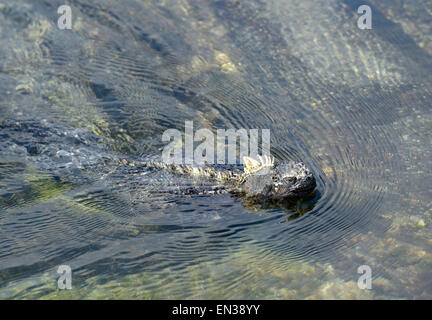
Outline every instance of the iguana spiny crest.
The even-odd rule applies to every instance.
[[[316,181],[313,175],[303,162],[285,161],[275,164],[274,158],[266,156],[259,156],[258,160],[250,157],[243,157],[243,171],[238,169],[219,169],[213,168],[208,165],[205,167],[195,167],[187,165],[181,165],[152,162],[144,162],[140,164],[148,167],[161,168],[166,169],[179,174],[184,174],[199,178],[213,179],[223,184],[225,183],[227,188],[237,192],[239,191],[248,198],[253,198],[267,200],[280,200],[288,198],[303,197],[313,192],[316,186]]]

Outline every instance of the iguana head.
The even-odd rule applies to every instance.
[[[244,165],[243,190],[248,196],[262,198],[270,200],[281,200],[289,198],[300,197],[306,196],[313,192],[316,186],[316,180],[305,164],[301,162],[297,163],[293,161],[285,161],[275,165],[273,159],[268,157],[259,157],[259,161],[249,157],[243,157]]]

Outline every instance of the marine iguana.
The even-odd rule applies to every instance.
[[[148,159],[138,160],[122,157],[118,158],[112,154],[105,154],[98,149],[93,149],[100,144],[94,142],[97,137],[82,130],[75,130],[69,131],[65,128],[59,128],[36,123],[8,120],[0,121],[0,127],[7,142],[0,145],[0,150],[21,156],[23,152],[27,153],[27,158],[43,171],[47,171],[67,181],[71,179],[76,180],[77,169],[84,172],[88,170],[95,173],[100,172],[102,179],[123,168],[132,168],[121,173],[118,182],[125,181],[141,180],[140,175],[145,174],[152,168],[169,171],[175,174],[185,175],[194,179],[196,183],[187,186],[181,185],[174,189],[167,187],[167,193],[177,193],[181,195],[193,195],[223,193],[230,193],[245,200],[248,205],[276,203],[278,207],[283,202],[295,202],[303,198],[313,195],[317,184],[313,175],[303,162],[285,161],[276,164],[273,157],[259,156],[258,160],[250,157],[243,157],[243,170],[236,166],[197,166],[169,164]],[[148,181],[154,188],[158,188],[153,181]],[[163,193],[165,190],[157,190]]]
[[[274,202],[299,199],[312,194],[317,186],[316,181],[313,175],[303,162],[283,161],[279,163],[275,163],[274,158],[266,156],[262,157],[260,155],[258,160],[248,157],[243,157],[243,171],[236,168],[227,168],[219,169],[208,166],[204,167],[197,167],[186,165],[169,164],[158,162],[132,162],[124,161],[123,163],[131,166],[140,165],[151,168],[160,168],[171,171],[178,174],[183,174],[200,179],[206,179],[216,181],[218,185],[210,190],[201,191],[191,188],[182,191],[183,194],[218,193],[223,193],[228,192],[249,200],[253,200],[253,202]]]

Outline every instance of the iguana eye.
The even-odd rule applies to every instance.
[[[290,183],[294,183],[298,180],[297,179],[296,177],[290,177],[286,178],[286,181]]]

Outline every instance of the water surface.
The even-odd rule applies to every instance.
[[[59,1],[3,1],[0,5],[0,288],[0,299],[38,298],[228,298],[247,299],[432,298],[431,173],[432,22],[430,1],[372,1],[373,27],[370,31],[357,28],[359,1],[174,1],[152,2],[127,0],[119,1],[70,1],[73,12],[73,30],[60,30],[57,25]],[[302,160],[312,168],[319,182],[318,194],[312,201],[290,208],[253,208],[231,195],[180,195],[174,191],[198,182],[161,171],[147,171],[118,164],[120,160],[139,161],[160,155],[163,147],[162,132],[173,127],[183,132],[185,121],[193,121],[196,128],[223,129],[271,129],[271,153],[279,160]],[[57,289],[58,265],[70,265],[73,273],[73,290]],[[372,267],[373,290],[359,290],[357,268],[362,265]]]

